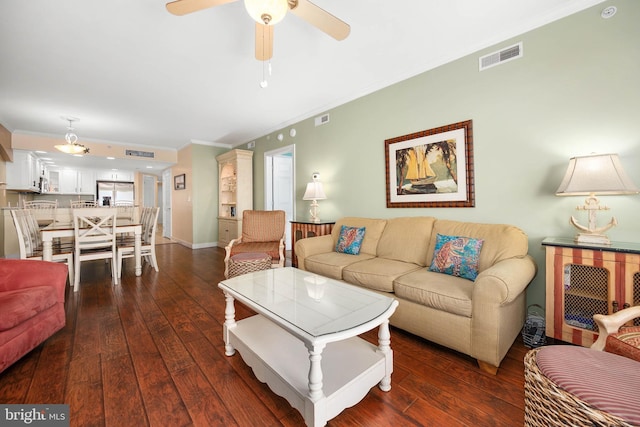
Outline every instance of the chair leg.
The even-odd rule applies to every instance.
[[[111,267],[113,280],[115,285],[119,284],[118,275],[118,269],[117,258],[115,254],[114,253],[111,259]]]
[[[79,289],[80,271],[81,263],[76,257],[75,263],[74,284],[74,292],[77,292]]]
[[[118,267],[117,272],[117,277],[120,278],[122,277],[123,259],[123,257],[122,252],[118,252],[117,255],[117,263]]]
[[[73,258],[71,257],[67,259],[67,263],[69,279],[70,286],[73,286],[74,284],[74,267]]]
[[[156,272],[159,272],[159,269],[156,257],[155,249],[152,249],[151,252],[150,256],[151,260],[151,263]]]

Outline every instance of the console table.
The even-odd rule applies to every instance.
[[[613,242],[609,245],[585,244],[577,244],[570,238],[545,238],[541,244],[546,247],[546,335],[555,339],[583,346],[589,346],[598,338],[597,327],[593,321],[593,314],[610,314],[632,305],[640,305],[640,243]]]
[[[299,240],[303,238],[326,235],[331,234],[335,221],[327,221],[313,222],[306,220],[291,220],[291,241],[292,263],[292,267],[297,267],[297,258],[295,255],[295,243]]]

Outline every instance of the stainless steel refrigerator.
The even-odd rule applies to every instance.
[[[134,202],[134,183],[132,182],[97,181],[97,201],[100,206],[106,206],[115,205],[116,201]]]

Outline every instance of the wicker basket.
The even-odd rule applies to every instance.
[[[272,264],[272,257],[265,253],[241,253],[231,257],[228,262],[228,278],[230,278],[244,274],[257,271],[270,269]]]
[[[545,427],[554,426],[591,426],[612,427],[619,426],[630,427],[633,425],[608,413],[598,410],[559,387],[540,372],[536,361],[538,349],[533,349],[527,353],[524,360],[525,370],[525,426]]]

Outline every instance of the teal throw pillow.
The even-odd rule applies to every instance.
[[[336,252],[355,255],[359,254],[361,246],[365,233],[365,227],[354,227],[342,225],[337,243],[335,249]]]
[[[430,271],[442,273],[460,277],[470,280],[475,280],[478,274],[478,269],[480,252],[483,244],[483,240],[467,237],[441,235],[438,232],[433,260],[429,268]]]

